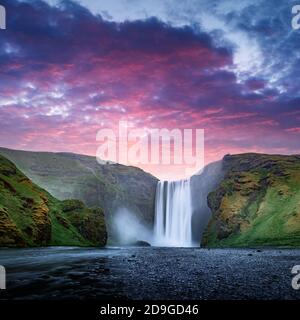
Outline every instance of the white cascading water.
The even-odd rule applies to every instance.
[[[189,247],[193,246],[192,239],[192,207],[191,194],[190,179],[185,180],[175,181],[159,181],[156,189],[155,212],[154,234],[155,238],[155,245],[164,246],[168,246]]]

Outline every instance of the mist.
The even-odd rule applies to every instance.
[[[153,231],[149,227],[145,226],[133,212],[128,209],[123,207],[118,209],[114,215],[113,219],[114,231],[116,238],[117,243],[121,245],[135,245],[139,241],[145,241],[152,245],[153,239]]]

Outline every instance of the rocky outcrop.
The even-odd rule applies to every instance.
[[[76,200],[64,200],[62,203],[62,210],[66,216],[73,226],[78,230],[82,237],[93,243],[106,243],[107,237],[105,230],[105,222],[103,210],[99,208],[86,208],[82,201]]]
[[[36,185],[19,170],[16,167],[13,163],[4,157],[0,155],[0,246],[18,247],[31,246],[65,245],[94,246],[104,246],[106,243],[106,228],[102,209],[98,208],[87,208],[82,202],[75,200],[69,200],[61,201],[53,197],[47,192]]]
[[[60,200],[71,199],[78,199],[88,206],[100,206],[104,210],[111,240],[114,241],[114,235],[115,231],[113,223],[113,217],[120,207],[124,207],[137,216],[139,220],[147,226],[152,227],[154,218],[154,202],[157,179],[139,168],[104,162],[98,163],[95,157],[66,153],[34,152],[20,151],[0,148],[0,153],[12,161],[34,182],[49,192],[55,197]]]
[[[217,247],[275,246],[300,246],[300,156],[269,155],[249,153],[238,155],[228,155],[224,157],[223,164],[224,177],[213,192],[208,195],[208,204],[213,214],[202,240],[203,246]]]
[[[211,163],[206,166],[198,173],[192,176],[190,181],[191,181],[192,212],[192,235],[194,243],[200,244],[203,233],[211,217],[211,210],[208,205],[207,200],[208,194],[213,191],[221,180],[223,176],[222,161]]]

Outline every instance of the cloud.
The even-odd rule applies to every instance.
[[[0,111],[1,127],[0,144],[9,147],[40,150],[69,151],[94,154],[97,147],[95,138],[98,128],[105,126],[117,127],[119,120],[127,120],[137,127],[178,128],[204,128],[206,132],[207,161],[215,160],[227,152],[252,151],[299,153],[300,149],[297,133],[300,117],[299,113],[298,72],[299,65],[297,51],[300,41],[295,41],[299,35],[289,33],[286,23],[286,9],[280,16],[279,9],[284,5],[278,2],[278,8],[265,5],[260,6],[252,1],[242,1],[236,8],[229,0],[214,6],[208,1],[199,15],[190,10],[193,1],[184,2],[178,11],[178,6],[161,6],[156,17],[146,14],[146,18],[134,19],[136,12],[128,20],[116,21],[114,13],[105,8],[107,15],[93,13],[84,6],[71,1],[64,1],[55,6],[43,1],[3,1],[9,12],[14,12],[13,18],[8,20],[8,29],[1,34],[0,53]],[[147,10],[151,13],[151,6],[147,3]],[[259,64],[248,64],[253,60]],[[207,12],[215,15],[214,20]]]

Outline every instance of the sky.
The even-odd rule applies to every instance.
[[[102,128],[117,128],[119,120],[127,120],[133,128],[205,129],[205,164],[218,160],[228,153],[259,152],[265,153],[300,154],[300,30],[291,29],[292,8],[298,1],[264,0],[206,0],[173,1],[169,0],[84,0],[80,1],[0,0],[7,10],[7,30],[0,30],[0,146],[17,149],[40,151],[68,152],[95,155],[99,144],[96,140],[97,131]],[[172,178],[175,174],[163,168],[151,172],[161,178]]]

